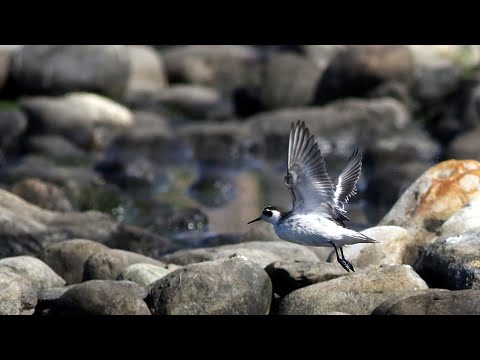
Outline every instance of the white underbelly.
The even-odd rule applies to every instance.
[[[328,220],[320,217],[312,216],[307,216],[300,219],[294,218],[289,219],[288,221],[274,227],[277,234],[281,239],[298,244],[309,246],[332,247],[331,241],[339,240],[339,238],[336,234],[335,224]]]

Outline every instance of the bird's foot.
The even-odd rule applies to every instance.
[[[338,261],[343,268],[348,272],[352,271],[355,272],[353,265],[351,263],[344,259],[338,259]]]

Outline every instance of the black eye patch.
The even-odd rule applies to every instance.
[[[263,213],[263,215],[270,217],[272,216],[272,212],[268,210],[264,210]]]

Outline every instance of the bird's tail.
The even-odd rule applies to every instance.
[[[351,233],[344,237],[344,241],[345,245],[348,245],[358,243],[376,243],[380,242],[367,236],[363,234],[352,230]]]

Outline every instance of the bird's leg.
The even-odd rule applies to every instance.
[[[343,247],[340,247],[341,255],[342,255],[342,259],[345,263],[348,268],[352,271],[355,272],[355,271],[352,264],[345,259],[343,252]]]
[[[335,250],[338,263],[348,272],[350,272],[350,270],[353,270],[353,266],[347,261],[344,258],[342,249],[340,246],[340,249],[342,253],[342,258],[339,257],[338,250],[337,246],[332,242],[331,243]]]

